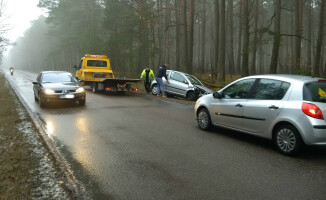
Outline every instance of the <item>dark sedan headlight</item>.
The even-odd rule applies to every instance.
[[[48,95],[56,93],[55,92],[55,91],[50,89],[46,89],[45,88],[44,93]]]
[[[85,92],[85,89],[82,87],[78,88],[76,91],[77,93],[81,93]]]

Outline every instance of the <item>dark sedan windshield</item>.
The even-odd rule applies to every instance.
[[[322,102],[326,103],[326,81],[321,81],[319,82],[313,82],[305,84],[303,90],[303,99],[307,101]]]
[[[193,85],[202,85],[202,83],[195,77],[191,75],[186,74],[186,76]]]
[[[43,74],[42,78],[42,82],[45,83],[63,82],[76,82],[76,80],[71,74],[67,73],[47,73]]]

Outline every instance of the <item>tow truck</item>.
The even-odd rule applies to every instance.
[[[76,71],[76,78],[82,82],[85,86],[89,86],[92,88],[92,92],[96,93],[105,91],[106,92],[114,92],[137,91],[140,89],[131,87],[131,83],[135,83],[140,81],[140,79],[115,78],[110,64],[110,59],[105,55],[96,55],[86,54],[81,60],[78,67],[75,64],[74,68]]]

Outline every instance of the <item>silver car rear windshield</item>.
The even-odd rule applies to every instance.
[[[311,82],[304,85],[303,90],[303,100],[307,101],[318,102],[326,103],[326,81],[318,81],[316,82]]]

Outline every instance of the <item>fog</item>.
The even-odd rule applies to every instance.
[[[305,74],[325,77],[326,68],[325,37],[325,1],[317,0],[209,0],[145,0],[141,1],[133,0],[78,0],[54,1],[40,0],[38,5],[49,14],[45,17],[41,16],[31,24],[30,28],[16,42],[2,62],[3,67],[13,66],[18,69],[36,72],[44,70],[61,70],[72,71],[72,66],[79,63],[80,58],[85,54],[93,54],[108,55],[114,71],[136,77],[146,65],[150,65],[155,70],[161,64],[165,62],[169,63],[172,69],[183,71],[193,74],[208,75],[215,81],[226,81],[230,76],[237,75],[245,76],[253,74],[276,73]]]

